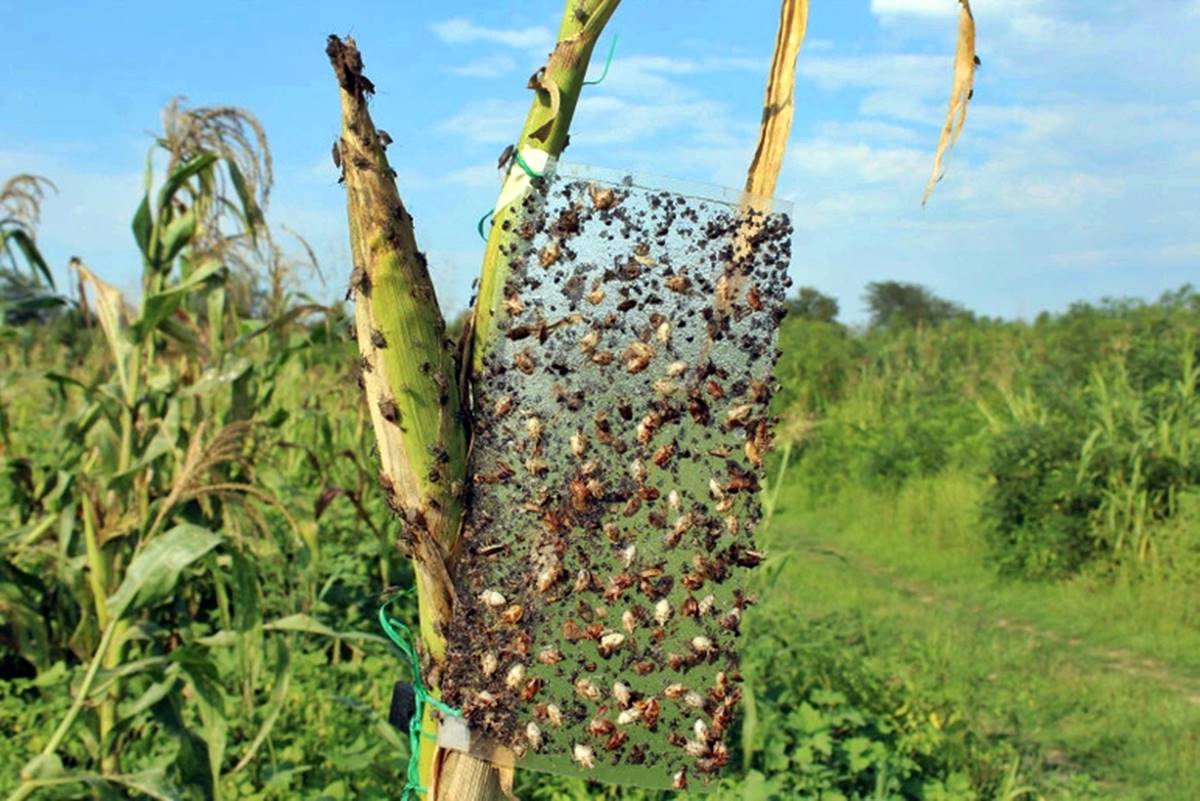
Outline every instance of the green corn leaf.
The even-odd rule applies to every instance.
[[[280,642],[279,654],[274,675],[274,684],[270,698],[266,707],[262,723],[250,745],[231,773],[236,773],[250,763],[259,748],[270,734],[279,716],[287,697],[291,679],[290,664],[290,651]]]
[[[168,225],[160,247],[160,253],[157,263],[160,269],[167,269],[175,258],[192,239],[196,229],[196,218],[194,208],[174,218]]]
[[[151,215],[148,195],[144,195],[132,221],[132,230],[137,244],[147,262],[150,258],[150,243],[153,227],[153,221]]]
[[[107,480],[108,486],[117,486],[130,481],[152,463],[162,456],[171,452],[172,444],[168,435],[160,430],[149,443],[146,448],[130,466],[126,471],[111,475]]]
[[[156,671],[169,660],[163,656],[155,656],[126,662],[114,668],[99,671],[89,693],[89,697],[96,698],[104,694],[119,680],[141,673],[149,671]]]
[[[200,338],[197,330],[191,323],[190,318],[181,319],[181,315],[173,314],[163,319],[158,326],[161,332],[183,346],[190,355],[197,350],[200,344]]]
[[[189,161],[177,167],[168,177],[159,193],[158,202],[158,207],[160,215],[168,209],[170,202],[185,183],[192,178],[211,168],[218,158],[216,154],[208,153],[201,153]]]
[[[178,308],[190,293],[202,286],[205,281],[221,270],[223,266],[218,260],[210,259],[203,263],[184,279],[161,291],[150,295],[144,299],[140,318],[130,327],[136,342],[141,342]]]
[[[116,619],[161,601],[172,593],[182,571],[221,542],[221,537],[206,529],[189,523],[181,523],[152,541],[132,560],[118,589],[107,601],[108,613]]]
[[[52,289],[56,286],[49,268],[32,237],[25,231],[19,228],[9,230],[4,233],[4,243],[6,248],[8,242],[13,242],[22,253],[31,270],[35,275],[39,274],[48,284]]]
[[[234,341],[228,350],[237,350],[255,337],[277,328],[285,326],[306,315],[321,312],[328,312],[330,308],[320,304],[313,303],[296,306],[260,326],[256,327],[240,336]]]
[[[122,702],[118,708],[118,716],[124,724],[128,725],[133,723],[138,716],[166,697],[177,687],[179,680],[177,673],[169,670],[165,678],[151,684],[136,698]]]
[[[288,631],[312,634],[348,641],[371,641],[387,644],[388,640],[381,636],[366,632],[350,631],[339,632],[310,616],[302,613],[298,613],[264,624],[263,629],[267,631]]]
[[[313,634],[335,638],[341,636],[335,630],[308,615],[302,613],[298,613],[264,624],[263,629],[269,631],[289,631]]]
[[[205,396],[222,386],[230,384],[242,376],[254,366],[253,362],[248,358],[243,356],[229,359],[223,364],[211,367],[204,371],[195,383],[181,392],[181,397]]]
[[[162,769],[154,769],[131,774],[116,775],[106,777],[107,781],[135,791],[158,801],[178,801],[181,797],[176,789],[171,785]]]
[[[194,694],[194,702],[199,714],[201,724],[199,733],[206,748],[211,782],[214,790],[219,787],[222,763],[227,742],[228,722],[220,674],[207,649],[197,646],[185,646],[172,654],[172,658],[177,662],[184,673]]]
[[[233,159],[225,159],[231,179],[241,203],[240,215],[251,238],[256,242],[258,229],[263,224],[264,218],[263,213],[250,190],[242,173]]]
[[[227,295],[224,286],[217,286],[207,293],[206,303],[207,309],[209,353],[210,359],[214,362],[219,363],[223,356],[225,348],[224,332],[225,328],[225,314]]]

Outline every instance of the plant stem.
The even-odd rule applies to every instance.
[[[95,516],[90,498],[84,496],[82,503],[83,519],[88,571],[88,580],[98,624],[101,630],[107,630],[111,621],[106,602],[110,580],[110,566],[108,557],[98,543],[95,527]],[[105,776],[119,771],[119,756],[108,741],[116,721],[116,708],[119,697],[119,682],[114,681],[98,705],[99,738],[101,751],[101,771]],[[119,664],[118,649],[107,647],[97,652],[103,667],[107,669]]]
[[[584,3],[567,0],[557,42],[544,68],[529,80],[536,95],[516,144],[517,151],[534,170],[541,170],[558,159],[568,143],[568,131],[580,95],[592,52],[606,24],[618,6],[620,0],[593,0]],[[521,201],[532,187],[528,177],[514,159],[510,165],[500,202],[504,204],[496,209],[483,260],[479,292],[474,312],[473,373],[476,379],[482,371],[483,360],[495,337],[496,311],[503,298],[503,290],[509,270],[507,257],[519,240],[518,227],[515,223],[521,211]],[[577,7],[584,12],[576,15]]]
[[[362,59],[352,39],[330,38],[327,50],[340,86],[342,130],[334,149],[343,169],[354,267],[355,327],[364,369],[363,384],[380,453],[383,485],[392,506],[404,518],[416,573],[422,642],[435,665],[445,657],[444,630],[451,620],[454,592],[451,577],[462,515],[468,434],[465,399],[459,397],[458,373],[423,255],[417,250],[411,220],[400,199],[382,141],[367,110],[366,98],[375,89],[362,73]],[[593,0],[588,4],[567,1],[558,43],[547,64],[532,82],[537,93],[519,143],[526,153],[540,151],[539,166],[562,153],[593,45],[620,0]],[[422,754],[422,781],[435,787],[433,795],[458,801],[499,798],[500,784],[491,765],[457,753],[440,760],[432,749]],[[503,284],[501,226],[497,225],[485,259],[483,285],[495,296],[487,308],[485,330],[477,334],[474,343],[485,347],[493,335],[491,310]],[[500,213],[515,216],[516,206],[509,202]],[[510,179],[519,186],[522,175],[510,172]],[[433,776],[435,764],[443,766],[439,776]]]
[[[403,518],[417,580],[422,638],[432,658],[439,662],[445,650],[444,629],[450,620],[453,592],[449,572],[462,511],[467,436],[454,359],[424,257],[416,247],[411,218],[400,199],[382,142],[367,109],[367,97],[374,89],[362,72],[362,59],[352,39],[330,38],[327,50],[340,86],[342,134],[337,143],[344,172],[352,253],[354,261],[355,328],[363,365],[363,385],[380,455],[383,485],[392,508]]]
[[[351,280],[355,295],[355,331],[361,357],[363,385],[381,461],[381,480],[390,505],[404,521],[416,579],[422,643],[434,666],[443,660],[446,648],[444,631],[451,621],[454,591],[450,575],[463,508],[468,431],[465,407],[459,395],[458,371],[424,257],[417,249],[411,219],[400,198],[381,138],[367,110],[366,100],[374,87],[362,72],[362,59],[352,38],[330,38],[327,50],[340,86],[342,134],[335,146],[343,168],[354,270]],[[428,786],[433,780],[434,748],[421,751],[421,781]],[[436,688],[435,675],[425,679]]]
[[[755,153],[748,171],[745,189],[748,193],[764,197],[773,196],[785,153],[794,113],[795,64],[806,33],[808,16],[808,0],[782,0],[779,26],[764,98],[759,137]]]
[[[47,757],[55,753],[75,720],[84,702],[88,695],[102,661],[103,656],[108,650],[117,629],[116,620],[110,620],[104,631],[99,645],[90,663],[79,690],[71,706],[63,719],[40,754],[41,757]]]

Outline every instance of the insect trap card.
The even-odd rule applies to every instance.
[[[488,355],[476,405],[472,503],[456,575],[458,601],[442,687],[447,701],[461,709],[472,734],[513,751],[518,767],[656,788],[703,788],[729,759],[724,739],[740,696],[737,649],[748,571],[762,559],[753,542],[762,461],[769,441],[768,405],[787,280],[791,225],[785,213],[754,211],[731,198],[699,197],[563,167],[524,202],[500,315],[501,338]]]

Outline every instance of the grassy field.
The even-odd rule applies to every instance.
[[[786,503],[771,526],[773,554],[788,561],[770,603],[785,605],[811,618],[850,614],[861,627],[872,658],[915,684],[943,694],[954,716],[992,737],[1005,738],[1026,756],[1021,771],[1040,783],[1050,798],[1192,798],[1200,796],[1200,639],[1193,586],[1157,587],[1076,579],[1051,585],[1001,580],[987,566],[988,551],[977,518],[980,481],[952,473],[918,481],[891,495],[850,489],[815,504],[794,484],[784,488]]]

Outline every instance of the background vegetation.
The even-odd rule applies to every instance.
[[[374,625],[382,591],[412,582],[378,486],[347,316],[301,295],[296,275],[315,266],[284,253],[265,218],[271,172],[254,121],[235,110],[173,108],[149,163],[146,198],[131,225],[144,259],[142,299],[134,309],[76,261],[89,302],[64,297],[38,261],[33,233],[45,183],[26,179],[0,272],[0,791],[14,798],[392,798],[403,784],[408,742],[384,721],[393,681],[410,677]],[[884,281],[865,288],[872,322],[862,330],[838,324],[836,301],[811,288],[800,289],[782,334],[779,436],[764,501],[771,515],[763,536],[771,555],[745,640],[748,701],[735,739],[739,748],[716,798],[1010,799],[1023,798],[1184,798],[1200,796],[1200,611],[1194,601],[1200,561],[1200,294],[1187,287],[1151,303],[1115,300],[1021,322],[982,319],[920,287]],[[532,799],[643,798],[647,795],[522,773],[518,792]]]

